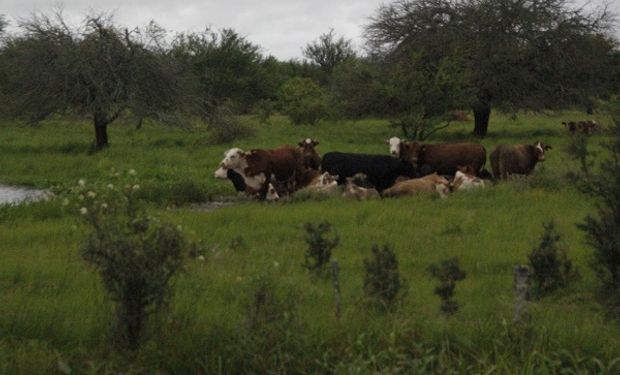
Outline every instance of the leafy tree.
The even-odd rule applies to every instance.
[[[333,29],[330,29],[330,31],[319,36],[318,40],[308,43],[302,51],[305,57],[319,66],[329,80],[334,69],[338,64],[350,59],[355,58],[356,54],[352,46],[351,40],[347,40],[342,37],[337,38]]]
[[[617,87],[619,76],[609,69],[617,69],[617,57],[613,52],[614,42],[603,35],[611,26],[609,13],[605,7],[588,14],[584,8],[574,8],[569,0],[518,1],[512,0],[398,0],[381,8],[366,27],[366,35],[371,49],[377,54],[392,55],[403,49],[423,50],[437,61],[456,52],[465,56],[472,72],[471,85],[477,90],[471,101],[475,119],[474,135],[482,137],[486,136],[491,108],[497,106],[510,110],[525,109],[538,110],[588,102],[592,96],[604,96]],[[595,90],[596,84],[608,80],[599,90]]]
[[[295,125],[306,124],[314,125],[326,116],[326,102],[324,90],[318,84],[307,78],[292,78],[282,85],[280,99],[283,113],[287,115]]]
[[[4,93],[8,98],[8,105],[13,114],[24,117],[33,122],[41,120],[56,112],[85,114],[93,120],[95,134],[95,145],[98,150],[109,145],[107,127],[125,111],[134,111],[143,117],[154,117],[164,120],[174,119],[164,116],[174,113],[191,101],[182,95],[183,87],[175,65],[158,47],[157,43],[149,45],[144,40],[159,40],[162,36],[145,30],[146,36],[138,30],[131,31],[121,29],[113,23],[111,18],[101,15],[86,17],[80,28],[72,28],[65,23],[60,13],[50,17],[38,13],[20,24],[23,34],[9,39],[2,53],[1,70],[5,72]]]
[[[8,20],[7,22],[4,15],[0,15],[0,35],[2,35],[5,31],[6,28],[8,24]]]
[[[238,106],[238,110],[242,112],[248,112],[259,99],[275,95],[276,88],[269,80],[269,76],[272,72],[273,60],[264,61],[258,46],[251,43],[232,29],[223,29],[218,32],[209,29],[199,33],[182,33],[177,35],[172,44],[171,54],[178,60],[182,62],[185,68],[197,79],[194,88],[195,92],[201,99],[207,111],[225,101],[232,101]]]

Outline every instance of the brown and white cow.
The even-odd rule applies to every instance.
[[[395,136],[385,140],[385,142],[389,147],[389,154],[395,157],[400,157],[401,142],[405,141]]]
[[[490,155],[490,160],[494,177],[504,179],[508,178],[511,174],[519,174],[528,175],[533,171],[536,164],[545,160],[545,152],[553,147],[538,141],[532,145],[497,145]]]
[[[246,185],[246,192],[252,195],[258,193],[261,197],[266,195],[268,187],[268,183],[272,181],[283,182],[292,181],[298,187],[304,173],[303,156],[299,150],[290,146],[284,146],[279,148],[270,150],[256,149],[245,152],[241,149],[237,148],[230,149],[225,153],[225,157],[221,164],[221,167],[232,170],[241,175]]]
[[[399,157],[402,159],[420,167],[425,166],[429,166],[431,171],[436,172],[441,175],[455,175],[458,166],[470,166],[477,175],[486,162],[486,150],[482,145],[475,143],[454,143],[432,144],[424,144],[415,142],[401,142]]]
[[[570,133],[574,133],[579,132],[588,135],[592,134],[599,130],[598,124],[593,120],[589,120],[585,121],[576,121],[562,122],[562,124]]]
[[[339,191],[338,183],[338,176],[329,174],[327,171],[314,177],[301,191],[307,191],[315,193],[328,194],[333,194]]]
[[[307,138],[299,142],[298,141],[299,150],[303,153],[304,167],[309,169],[318,170],[320,169],[321,162],[321,158],[317,152],[315,147],[319,145],[318,141],[311,138]]]
[[[383,191],[382,194],[385,197],[395,197],[411,195],[415,195],[421,193],[432,193],[437,192],[442,198],[448,195],[450,191],[449,181],[443,177],[439,176],[437,172],[423,177],[407,180],[396,183],[394,186]]]

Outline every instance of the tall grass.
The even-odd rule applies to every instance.
[[[574,113],[555,117],[522,116],[515,122],[499,116],[492,117],[491,136],[483,142],[488,151],[497,143],[530,143],[540,138],[554,146],[543,165],[538,166],[533,179],[499,184],[487,190],[457,193],[445,199],[423,196],[402,199],[356,202],[334,198],[271,205],[249,201],[212,211],[202,211],[199,207],[171,209],[167,205],[204,200],[219,194],[235,194],[230,185],[210,177],[227,145],[210,145],[205,134],[148,125],[139,131],[112,126],[110,149],[91,155],[78,145],[90,143],[90,128],[78,123],[45,123],[38,129],[2,124],[6,137],[0,140],[0,155],[6,168],[0,169],[0,181],[45,187],[74,185],[78,178],[103,179],[111,168],[137,170],[142,180],[152,180],[145,197],[154,203],[149,209],[163,219],[183,226],[191,238],[206,243],[206,255],[189,261],[186,271],[177,279],[174,303],[147,325],[144,347],[130,356],[111,350],[110,329],[111,307],[97,278],[78,256],[77,247],[84,236],[58,200],[0,209],[0,374],[72,372],[83,373],[448,373],[550,373],[565,372],[619,373],[620,365],[620,324],[607,319],[596,298],[597,279],[588,266],[591,252],[584,244],[584,235],[574,227],[594,205],[563,178],[572,165],[561,147],[569,141],[559,122]],[[582,278],[567,289],[531,303],[532,325],[526,331],[512,327],[512,267],[525,261],[540,232],[540,223],[553,218],[565,241],[570,259],[582,270]],[[320,151],[387,152],[383,140],[392,133],[384,121],[373,120],[294,127],[278,116],[268,125],[257,127],[256,137],[235,144],[241,147],[272,147],[310,136],[321,141]],[[386,313],[367,308],[363,298],[363,262],[372,243],[391,243],[409,287],[399,309]],[[328,220],[341,238],[334,257],[339,261],[342,310],[340,321],[334,318],[331,280],[309,277],[303,268],[305,245],[302,234],[303,223]],[[293,320],[269,331],[270,337],[253,336],[247,325],[248,292],[258,277],[268,275],[280,304],[293,314]],[[458,286],[459,311],[449,318],[439,314],[439,301],[433,293],[435,283],[425,271],[432,264],[457,255],[468,276]],[[459,124],[436,140],[469,139],[470,124]],[[592,145],[597,148],[606,136],[593,136]]]

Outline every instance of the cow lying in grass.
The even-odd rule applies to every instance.
[[[446,178],[442,177],[435,173],[419,178],[398,181],[394,186],[383,191],[382,195],[385,197],[397,197],[411,195],[415,195],[421,193],[438,193],[442,198],[447,196],[450,191],[449,182]]]

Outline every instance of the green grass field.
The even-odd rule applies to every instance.
[[[597,299],[598,281],[588,265],[592,251],[584,243],[584,235],[574,226],[595,209],[593,202],[570,185],[564,175],[576,167],[565,151],[569,138],[560,121],[584,118],[583,114],[567,112],[553,116],[522,114],[515,120],[493,113],[488,137],[482,141],[488,152],[498,143],[531,143],[540,139],[554,147],[529,180],[503,183],[487,190],[456,194],[442,200],[431,196],[359,202],[335,198],[272,204],[245,201],[213,211],[202,210],[199,204],[222,195],[235,195],[231,184],[211,177],[225,150],[234,144],[213,145],[207,131],[174,129],[148,124],[140,131],[119,124],[111,127],[111,148],[89,156],[92,129],[87,123],[53,120],[35,128],[0,123],[0,183],[59,188],[75,185],[79,178],[105,181],[111,168],[137,170],[152,214],[184,227],[191,238],[204,241],[208,250],[205,261],[191,258],[175,285],[175,294],[169,310],[153,317],[147,328],[142,348],[137,353],[116,353],[110,343],[111,306],[96,274],[81,259],[77,250],[86,233],[74,216],[63,210],[59,200],[0,209],[0,374],[71,373],[458,373],[620,373],[620,324],[608,317]],[[531,303],[531,325],[513,326],[512,268],[523,263],[542,233],[542,223],[554,219],[570,256],[581,275],[569,288]],[[257,129],[254,136],[233,143],[243,148],[294,144],[306,136],[320,139],[319,152],[338,151],[388,153],[383,140],[398,133],[381,119],[294,127],[278,116],[268,125],[258,126],[251,117],[243,120]],[[399,306],[388,313],[369,308],[363,299],[363,261],[374,244],[391,243],[398,257],[401,272],[407,283],[407,293]],[[335,320],[330,278],[313,277],[302,266],[304,259],[303,223],[328,220],[342,239],[333,254],[341,266],[342,317]],[[257,331],[248,329],[246,311],[248,292],[259,276],[272,281],[278,297],[290,307],[291,319],[269,324]],[[435,283],[425,270],[431,264],[457,255],[468,277],[457,286],[456,297],[462,307],[453,317],[439,314],[439,300],[433,293]],[[470,123],[457,123],[432,141],[470,141]],[[599,154],[606,135],[592,136],[591,145]],[[596,120],[607,126],[610,119],[601,115]]]

